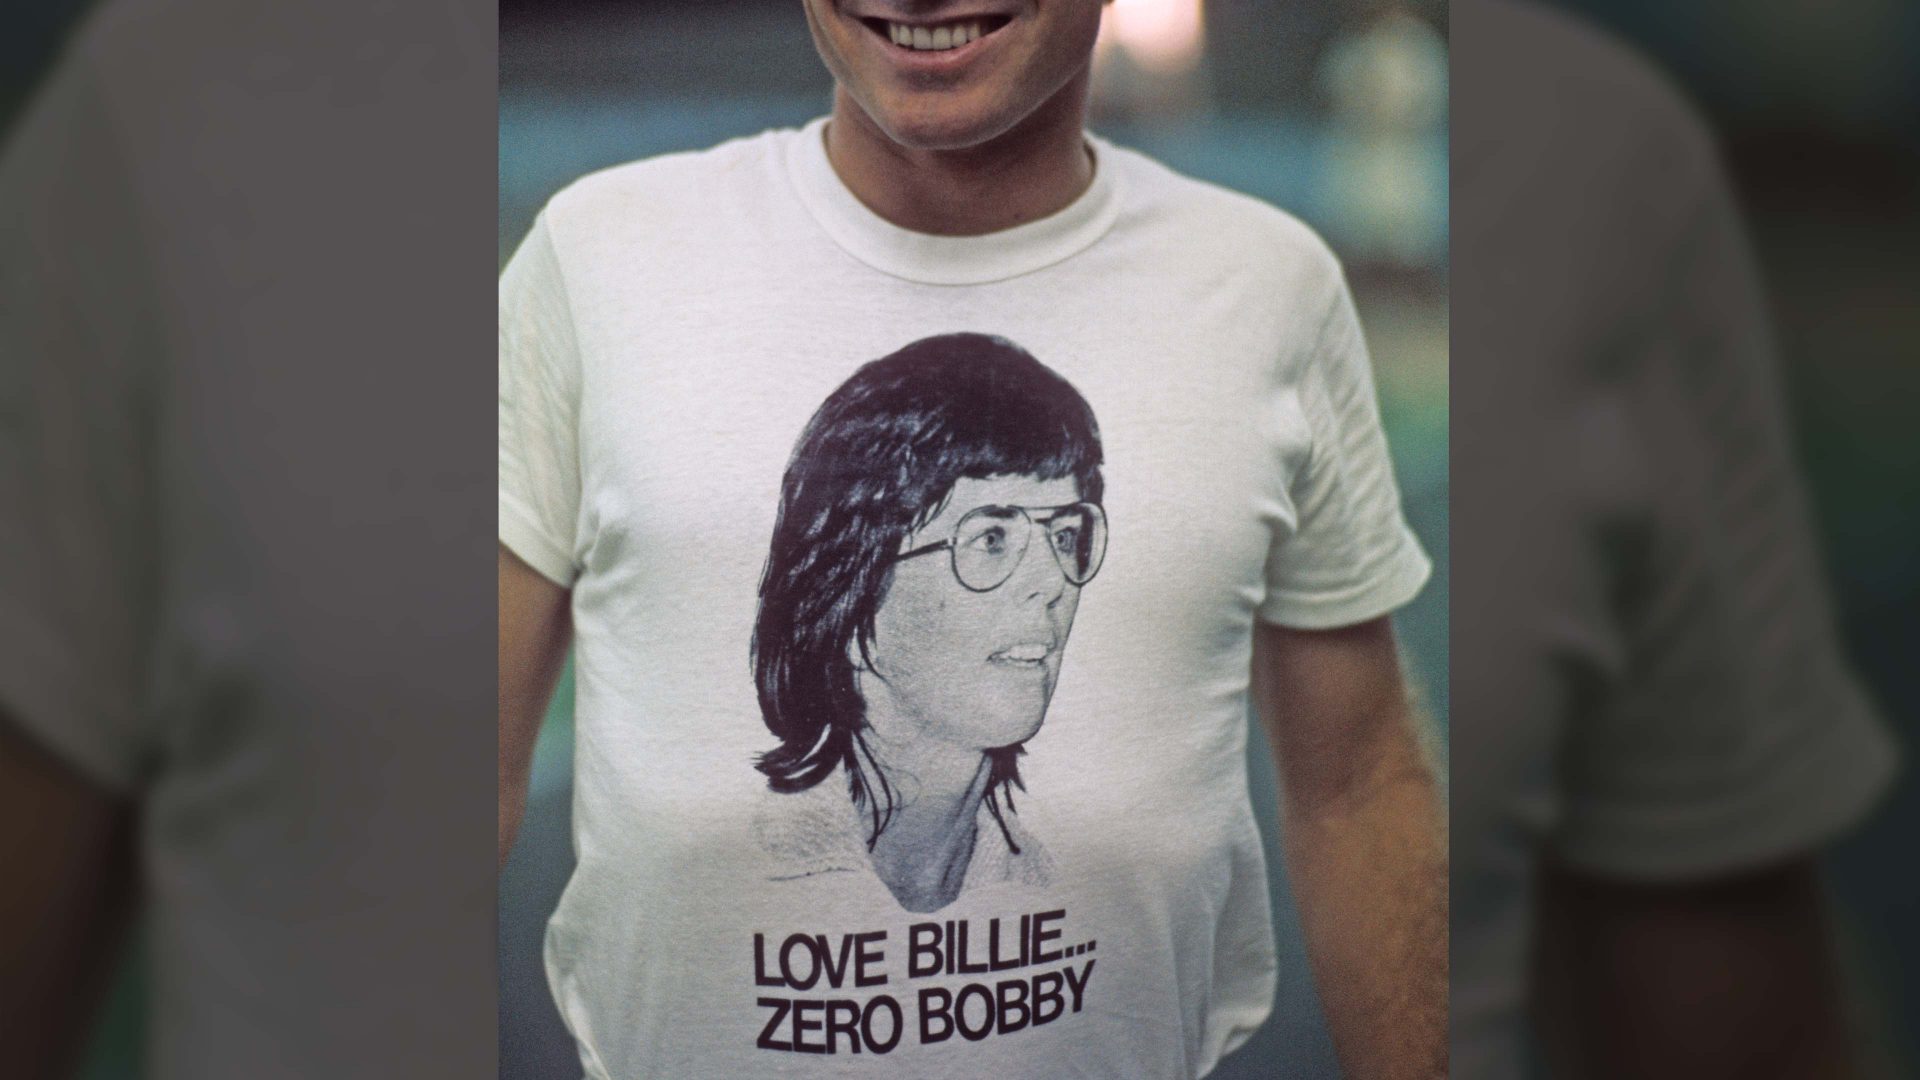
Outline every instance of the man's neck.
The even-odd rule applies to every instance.
[[[858,199],[882,218],[905,229],[934,235],[967,236],[996,232],[1050,216],[1071,204],[1090,186],[1095,168],[1083,136],[1088,78],[1083,74],[1015,128],[982,145],[955,150],[922,150],[896,144],[843,90],[836,90],[833,116],[826,133],[827,153],[836,173]]]

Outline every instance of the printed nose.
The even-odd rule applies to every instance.
[[[1060,597],[1069,583],[1057,557],[1053,553],[1050,538],[1043,529],[1036,529],[1027,552],[1016,570],[1015,583],[1023,599],[1032,600],[1037,599],[1049,604]]]

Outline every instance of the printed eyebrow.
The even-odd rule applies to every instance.
[[[1049,507],[1033,507],[1023,508],[1038,524],[1047,525],[1068,515],[1068,513],[1077,509],[1081,504],[1075,503]],[[1044,512],[1048,512],[1045,517],[1039,516]]]
[[[1076,501],[1075,503],[1044,506],[1031,506],[1011,504],[982,504],[969,513],[985,510],[1020,511],[1037,520],[1042,520],[1039,515],[1046,512],[1049,519],[1055,517],[1082,504]]]

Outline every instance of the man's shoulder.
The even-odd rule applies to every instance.
[[[1254,196],[1185,174],[1137,150],[1102,143],[1126,175],[1131,229],[1158,233],[1186,249],[1211,259],[1230,261],[1248,273],[1270,272],[1333,281],[1342,273],[1339,260],[1327,242],[1309,225],[1287,210]]]
[[[728,198],[751,197],[777,178],[785,146],[798,133],[791,129],[777,129],[731,139],[708,148],[666,153],[600,169],[573,180],[548,200],[544,213],[551,231],[590,235],[615,223],[637,224],[696,220],[698,215],[715,213]]]

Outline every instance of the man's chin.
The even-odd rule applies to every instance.
[[[925,151],[951,151],[971,149],[988,143],[1002,135],[1013,126],[992,110],[971,103],[956,95],[924,95],[951,98],[937,101],[910,101],[885,109],[875,122],[892,141],[904,148]]]

